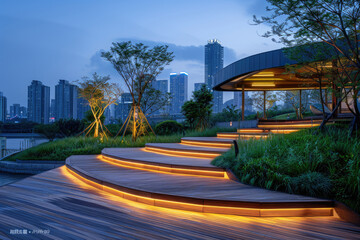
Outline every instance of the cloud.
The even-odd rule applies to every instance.
[[[173,52],[174,52],[175,57],[174,61],[196,61],[200,63],[204,63],[204,47],[203,45],[195,46],[194,45],[186,46],[177,45],[172,43],[159,41],[143,40],[132,38],[134,39],[128,38],[120,38],[115,40],[116,42],[129,41],[133,42],[134,43],[142,43],[148,46],[153,47],[157,45],[165,45],[169,46],[169,50]],[[232,62],[236,60],[236,53],[233,49],[226,47],[224,47],[224,57],[225,62]]]

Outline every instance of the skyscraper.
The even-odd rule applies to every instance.
[[[217,39],[212,39],[214,40],[209,40],[207,45],[205,45],[205,82],[208,88],[211,89],[218,83],[214,83],[214,76],[219,70],[223,68],[224,49],[223,47]],[[223,92],[215,91],[213,93],[214,99],[213,112],[215,113],[220,112],[222,111],[223,99]]]
[[[27,118],[27,108],[24,106],[20,106],[20,118]]]
[[[48,124],[49,122],[50,100],[50,87],[46,86],[43,85],[41,81],[33,80],[30,86],[28,86],[28,121],[36,122],[39,123]]]
[[[242,92],[240,91],[236,91],[238,92],[234,92],[234,100],[233,104],[235,105],[236,109],[241,109],[242,105]],[[247,91],[246,90],[244,98],[245,108],[245,112],[252,112],[252,100],[249,95],[249,92]]]
[[[10,106],[10,118],[19,117],[20,117],[20,104],[12,104],[14,105]]]
[[[54,121],[55,120],[56,112],[56,104],[55,99],[51,99],[50,104],[50,117],[51,121]]]
[[[55,118],[56,120],[63,119],[71,119],[69,118],[77,119],[77,106],[78,94],[78,90],[77,86],[70,84],[68,81],[64,80],[59,80],[59,84],[55,86]]]
[[[14,105],[10,106],[10,118],[26,118],[27,116],[27,112],[26,107],[22,106],[19,104],[12,104]]]
[[[2,94],[4,93],[0,92],[0,122],[5,122],[7,113],[7,98]]]
[[[153,88],[156,90],[160,91],[163,94],[167,94],[168,92],[168,80],[153,80],[151,83]],[[152,113],[152,115],[157,115],[164,114],[168,113],[169,109],[169,106],[167,105],[165,106],[164,106],[160,109]],[[158,108],[155,106],[154,106],[154,107]]]
[[[82,97],[79,97],[77,100],[77,119],[79,119],[81,120],[85,118],[86,112],[90,110],[90,107],[87,100]]]
[[[188,74],[185,72],[180,72],[180,74],[175,73],[171,73],[170,76],[170,93],[172,98],[171,99],[171,105],[170,110],[171,108],[171,114],[177,114],[181,113],[181,108],[185,101],[187,101],[188,83]]]
[[[130,93],[123,93],[121,96],[121,100],[115,106],[115,119],[119,120],[123,123],[126,119],[130,111],[132,103],[133,103],[132,97]]]

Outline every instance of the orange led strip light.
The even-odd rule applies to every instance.
[[[193,146],[195,145],[198,146],[203,146],[217,148],[230,148],[232,145],[232,143],[221,143],[205,142],[194,141],[186,140],[181,140],[181,144]]]
[[[213,170],[215,171],[207,170],[191,169],[171,167],[167,167],[150,164],[144,163],[138,163],[130,161],[126,161],[102,155],[103,156],[99,159],[113,165],[116,165],[122,167],[134,169],[143,170],[154,172],[166,173],[167,174],[190,175],[201,177],[210,177],[223,178],[227,178],[227,177],[224,170]]]
[[[72,170],[67,166],[66,169],[70,174],[84,183],[96,188],[113,194],[122,198],[145,204],[159,207],[163,207],[173,209],[178,209],[190,211],[201,212],[224,214],[238,215],[247,216],[270,217],[270,216],[274,217],[283,216],[281,217],[289,216],[293,217],[308,216],[333,216],[333,208],[327,207],[329,208],[282,208],[268,209],[252,208],[230,207],[211,205],[188,203],[184,202],[167,200],[150,197],[145,197],[138,194],[133,194],[122,191],[97,183],[86,178],[82,176],[76,172]],[[62,173],[66,174],[65,172]]]
[[[155,152],[161,153],[170,154],[170,156],[183,156],[194,157],[192,156],[198,157],[211,159],[221,155],[220,153],[206,153],[196,152],[188,151],[190,152],[184,151],[172,150],[155,148],[151,147],[145,147],[145,151],[146,150],[150,152]],[[175,154],[178,153],[180,154]]]

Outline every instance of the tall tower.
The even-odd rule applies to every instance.
[[[4,93],[0,92],[0,122],[5,122],[7,113],[7,98],[2,94]]]
[[[28,121],[30,121],[38,123],[48,124],[49,122],[50,100],[50,87],[46,86],[43,85],[41,81],[33,80],[30,86],[28,86]]]
[[[171,73],[170,76],[170,93],[172,98],[171,99],[171,114],[177,114],[181,113],[181,108],[185,101],[187,101],[188,95],[187,97],[188,87],[188,74],[185,72],[180,72],[180,74],[175,73]]]
[[[205,82],[208,88],[211,89],[218,83],[214,83],[214,76],[219,70],[223,68],[224,49],[223,47],[217,39],[212,39],[214,40],[209,40],[207,45],[205,45]],[[223,99],[223,92],[214,91],[213,93],[214,99],[213,112],[215,113],[220,112],[222,111]]]
[[[70,84],[68,81],[64,80],[59,80],[59,84],[55,86],[55,118],[56,120],[63,119],[71,119],[69,118],[77,119],[77,109],[78,91],[77,86]]]
[[[154,89],[159,91],[163,94],[168,93],[168,80],[154,80],[150,82],[152,83],[151,84]],[[168,111],[169,106],[167,105],[154,112],[153,112],[152,116],[153,115],[165,114],[169,112]]]

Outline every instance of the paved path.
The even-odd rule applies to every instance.
[[[0,239],[85,239],[89,240],[110,239],[360,239],[360,227],[345,222],[333,217],[322,217],[270,218],[260,218],[201,213],[168,209],[133,202],[113,195],[84,184],[79,180],[68,173],[64,166],[20,181],[0,188]],[[10,230],[20,229],[50,231],[49,234],[10,235]]]

